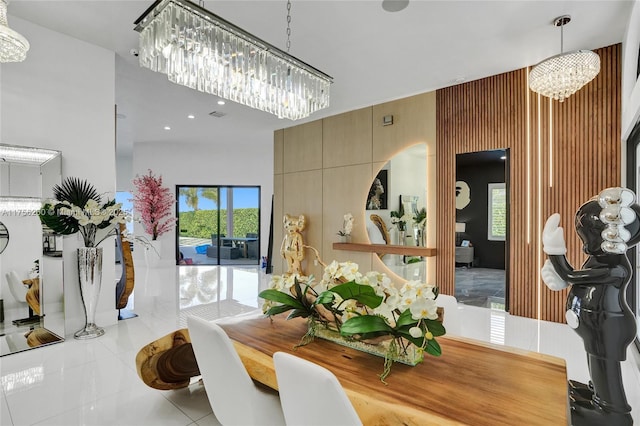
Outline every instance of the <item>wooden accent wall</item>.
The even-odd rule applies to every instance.
[[[279,274],[286,270],[286,264],[281,260],[280,249],[283,237],[282,218],[284,214],[306,214],[307,227],[304,233],[306,244],[316,248],[325,262],[350,260],[358,264],[362,272],[377,270],[396,277],[375,254],[334,249],[334,244],[338,238],[336,232],[342,227],[343,215],[350,211],[355,217],[352,239],[354,243],[369,243],[366,226],[365,208],[369,187],[382,166],[397,153],[416,144],[425,143],[427,147],[427,217],[436,217],[436,205],[430,202],[435,192],[436,155],[435,92],[421,94],[336,115],[274,132],[274,227],[273,260],[274,273]],[[313,264],[313,253],[307,250],[303,270],[319,279],[323,273],[322,266]],[[435,220],[427,221],[428,245],[435,244]],[[435,262],[431,256],[427,262],[428,283],[435,281]],[[394,125],[383,126],[383,117],[387,115],[394,115]]]
[[[581,251],[581,244],[574,231],[573,216],[580,205],[606,187],[619,186],[621,181],[621,87],[621,48],[620,44],[596,50],[601,59],[601,71],[595,79],[563,103],[552,101],[529,90],[527,85],[528,69],[523,69],[439,90],[436,95],[437,149],[437,226],[436,245],[438,250],[436,280],[444,294],[454,294],[455,196],[456,154],[486,150],[509,149],[509,174],[510,219],[508,233],[508,297],[510,314],[559,322],[564,321],[566,291],[552,293],[540,280],[539,271],[545,259],[541,249],[540,234],[547,217],[554,212],[561,213],[561,224],[565,229],[569,261],[578,269],[585,258]]]

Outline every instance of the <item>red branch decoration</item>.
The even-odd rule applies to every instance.
[[[152,171],[148,169],[148,174],[141,176],[137,175],[133,182],[137,190],[133,199],[134,209],[139,216],[145,231],[152,236],[152,240],[156,240],[161,235],[169,231],[174,227],[176,220],[173,216],[172,208],[175,202],[175,199],[168,188],[162,187],[162,177],[153,175]]]

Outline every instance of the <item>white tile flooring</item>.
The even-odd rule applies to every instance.
[[[181,425],[219,425],[212,412],[202,385],[195,380],[189,387],[176,391],[161,391],[149,388],[138,378],[135,367],[135,356],[140,348],[155,339],[185,326],[187,314],[213,319],[242,313],[258,307],[257,293],[267,285],[269,277],[257,268],[201,266],[197,267],[171,267],[136,270],[135,311],[139,316],[106,328],[106,335],[90,341],[67,340],[63,343],[0,358],[0,375],[2,390],[0,405],[0,425]],[[565,325],[516,317],[502,312],[471,306],[459,306],[462,323],[462,335],[494,343],[545,353],[567,359],[568,378],[586,382],[588,375],[582,342],[572,330]],[[634,407],[633,418],[640,424],[640,370],[632,353],[622,367],[628,401]]]

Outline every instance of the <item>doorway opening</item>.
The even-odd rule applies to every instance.
[[[260,186],[210,186],[176,185],[177,206],[176,261],[177,265],[255,265],[260,263]]]
[[[508,150],[490,150],[456,155],[456,207],[455,296],[460,303],[500,310],[508,311],[508,245],[509,209]]]
[[[636,203],[640,197],[640,122],[638,122],[632,131],[627,141],[627,169],[626,186],[636,193]],[[636,347],[640,350],[640,270],[640,251],[636,245],[628,253],[628,257],[631,263],[633,273],[627,291],[627,300],[636,317],[638,328],[635,343]]]

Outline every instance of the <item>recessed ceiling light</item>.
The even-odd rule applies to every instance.
[[[409,0],[383,0],[382,3],[382,7],[385,11],[390,12],[398,12],[404,9],[408,6],[409,2]]]
[[[507,156],[506,158],[506,155],[504,155],[499,158],[502,160],[506,160]]]
[[[171,127],[169,126],[164,126],[164,130],[171,130]]]
[[[224,105],[225,103],[225,101],[223,100],[218,100],[217,103],[219,105]]]
[[[190,119],[195,119],[195,115],[191,114],[190,113],[187,117]]]

